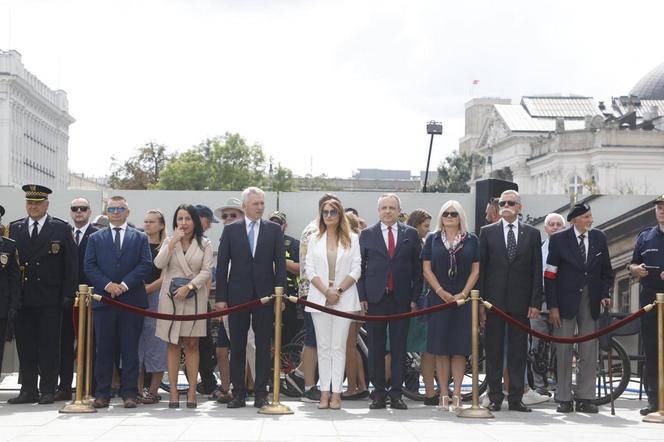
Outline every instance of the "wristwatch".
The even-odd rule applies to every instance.
[[[344,290],[342,287],[339,287],[337,290],[338,293],[341,294],[345,291]]]
[[[191,283],[190,282],[187,286],[190,291],[195,289],[194,285]]]

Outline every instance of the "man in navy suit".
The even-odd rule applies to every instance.
[[[144,308],[148,307],[147,296],[143,281],[151,269],[152,259],[147,235],[127,225],[127,221],[130,211],[125,198],[121,196],[115,196],[108,199],[106,212],[110,222],[109,228],[98,231],[89,237],[85,255],[84,270],[92,286],[96,288],[95,292],[133,306]],[[122,366],[121,381],[121,393],[125,408],[135,408],[137,403],[138,353],[138,341],[142,331],[143,317],[137,314],[118,309],[95,301],[93,307],[96,348],[95,376],[96,384],[96,397],[92,405],[96,408],[108,407],[111,395],[111,386],[114,358],[116,351],[120,353]]]
[[[549,240],[549,252],[545,274],[546,299],[549,310],[549,319],[554,327],[554,336],[573,337],[577,328],[579,336],[595,332],[600,312],[600,306],[611,307],[610,292],[614,278],[605,233],[592,228],[593,219],[590,206],[583,202],[575,205],[568,215],[567,220],[571,222],[572,226],[551,236]],[[578,344],[579,355],[577,362],[576,390],[574,394],[577,412],[598,413],[597,406],[592,403],[595,396],[597,361],[597,339]],[[572,349],[570,344],[556,344],[558,388],[556,394],[559,404],[557,411],[563,413],[575,412],[572,402]]]
[[[59,384],[55,394],[55,401],[72,400],[72,387],[74,363],[74,347],[75,337],[74,333],[72,308],[63,308],[60,336],[60,346],[61,352],[59,372]],[[93,233],[99,230],[90,224],[91,209],[89,199],[82,197],[77,197],[70,203],[71,217],[74,224],[72,232],[78,251],[78,284],[90,284],[85,275],[83,267],[88,238]]]
[[[522,207],[519,193],[513,190],[507,190],[501,194],[498,203],[501,220],[480,229],[480,275],[478,283],[481,296],[525,325],[529,325],[529,319],[537,318],[542,302],[542,268],[541,237],[538,230],[517,220]],[[527,351],[527,334],[513,326],[507,326],[504,320],[491,312],[486,315],[486,358],[487,364],[486,375],[489,388],[488,394],[490,402],[488,408],[492,411],[500,411],[504,397],[501,384],[504,362],[504,352],[507,352],[507,369],[509,376],[508,406],[511,411],[528,412],[532,411],[522,402]],[[507,347],[503,346],[507,335]]]
[[[242,192],[242,206],[245,216],[233,223],[226,225],[223,231],[218,252],[216,283],[216,309],[223,309],[273,294],[275,286],[286,287],[286,260],[283,234],[279,225],[262,219],[265,207],[264,191],[255,187],[249,187]],[[246,388],[245,383],[246,344],[250,320],[255,335],[256,353],[255,394],[254,407],[259,408],[269,404],[267,397],[267,386],[270,369],[270,344],[273,321],[272,303],[229,315],[231,351],[230,375],[233,388],[233,399],[227,404],[227,408],[236,408],[245,407]]]
[[[358,285],[359,296],[364,311],[371,315],[391,315],[403,313],[416,309],[416,301],[421,291],[422,283],[421,243],[417,230],[398,221],[401,208],[399,196],[392,194],[383,194],[378,201],[379,222],[362,231],[360,238],[360,244],[362,259],[362,272]],[[389,394],[391,409],[408,409],[401,398],[408,327],[408,320],[396,320],[385,322],[367,322],[369,353],[369,374],[374,387],[373,397],[369,409],[379,409],[386,408],[386,399]],[[391,363],[391,374],[390,389],[388,394],[385,373],[385,361],[387,330],[389,324]]]

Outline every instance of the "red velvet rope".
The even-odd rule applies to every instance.
[[[647,312],[645,307],[628,316],[592,333],[585,335],[573,337],[558,337],[542,333],[535,330],[513,318],[496,306],[492,305],[489,310],[495,313],[504,320],[521,329],[527,333],[544,340],[559,343],[570,344],[588,341],[596,338],[602,335],[609,333],[638,318]]]
[[[108,305],[119,308],[126,311],[139,314],[143,316],[166,320],[177,321],[191,321],[219,317],[261,305],[261,299],[256,299],[246,303],[231,307],[226,309],[199,314],[181,315],[168,314],[155,312],[129,305],[118,301],[103,295],[99,301]]]
[[[349,319],[361,321],[387,321],[411,318],[434,312],[446,310],[459,305],[455,302],[442,304],[415,311],[392,315],[365,315],[357,314],[341,311],[308,301],[303,298],[298,298],[296,303],[318,310],[322,312]]]

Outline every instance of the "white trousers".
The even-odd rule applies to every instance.
[[[346,353],[346,342],[352,320],[320,312],[312,312],[312,317],[316,335],[320,390],[326,392],[341,393],[344,377]]]

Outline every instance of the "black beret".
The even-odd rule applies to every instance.
[[[585,202],[581,202],[576,204],[567,215],[567,221],[570,221],[574,218],[578,216],[582,215],[591,210],[590,206],[586,203]]]

